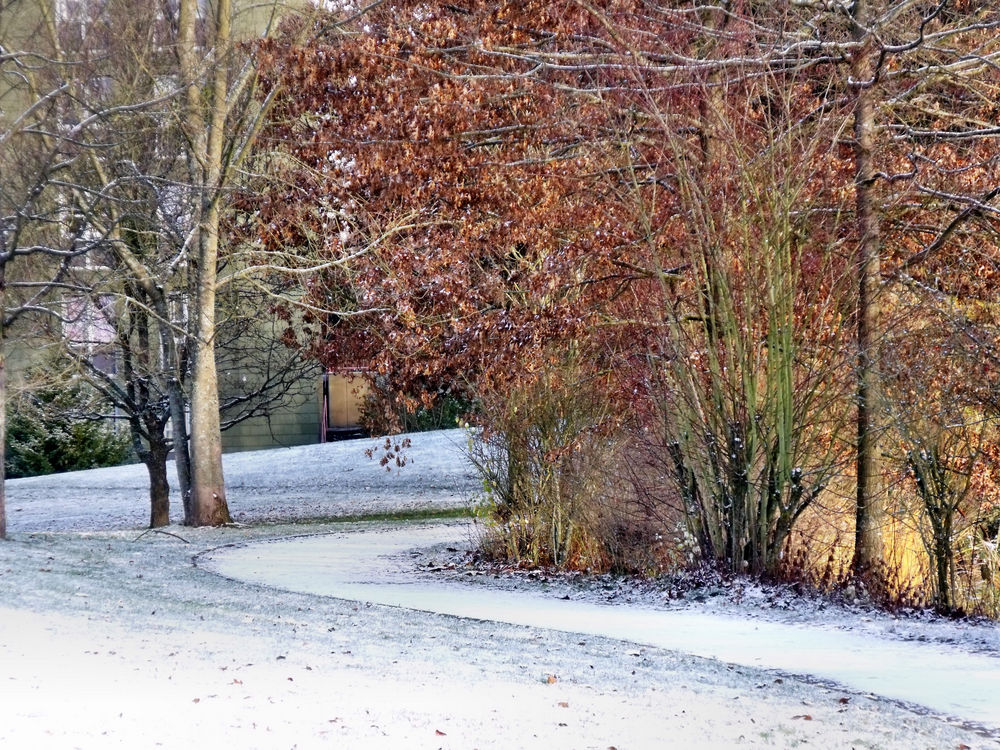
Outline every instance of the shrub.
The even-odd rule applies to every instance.
[[[482,517],[486,518],[481,547],[487,556],[526,566],[553,565],[570,569],[648,574],[658,572],[663,535],[660,520],[644,511],[622,476],[621,466],[627,455],[604,387],[577,365],[572,356],[558,364],[549,363],[529,384],[523,382],[505,394],[486,395],[480,400],[482,428],[470,438],[470,456],[483,481]]]
[[[8,406],[5,468],[7,477],[14,478],[117,465],[128,462],[132,456],[129,434],[116,432],[98,417],[82,418],[83,413],[93,413],[88,397],[80,387],[66,389],[46,388],[27,395]]]

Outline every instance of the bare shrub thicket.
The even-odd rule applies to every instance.
[[[641,540],[634,537],[642,531],[627,516],[631,510],[626,495],[615,493],[618,480],[614,467],[623,450],[615,431],[602,426],[609,424],[608,403],[572,360],[548,369],[533,380],[508,393],[480,400],[480,414],[484,427],[470,436],[470,456],[483,481],[482,507],[485,512],[483,545],[490,556],[532,566],[549,564],[591,570],[651,570],[654,560],[638,552],[648,550],[654,531]]]

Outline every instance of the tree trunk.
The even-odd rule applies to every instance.
[[[151,436],[149,448],[145,462],[150,480],[150,528],[156,528],[169,525],[170,521],[169,510],[169,485],[167,471],[167,447],[165,438],[162,434],[155,437]]]
[[[5,308],[4,304],[0,304],[0,540],[6,539],[6,517],[5,484],[6,440],[6,397],[7,393],[4,349],[3,326],[2,318]],[[2,287],[2,270],[0,270],[0,295],[4,294]]]
[[[179,489],[181,495],[185,519],[191,518],[191,467],[187,423],[186,402],[182,384],[183,374],[186,368],[184,358],[178,348],[167,299],[161,287],[149,282],[147,289],[160,322],[158,329],[160,343],[162,368],[166,374],[166,389],[172,426],[172,439]]]
[[[945,509],[940,510],[941,517],[937,523],[932,523],[934,538],[934,557],[937,585],[937,611],[945,613],[951,612],[952,603],[951,598],[950,575],[952,549],[951,530],[951,520],[949,511]]]
[[[4,317],[6,313],[6,300],[5,277],[6,265],[4,261],[0,266],[0,540],[6,539],[6,507],[5,484],[6,446],[6,401],[7,393],[5,359],[5,342]]]
[[[167,389],[170,405],[175,463],[185,520],[191,518],[191,468],[184,394],[179,380],[171,375],[168,379]]]
[[[191,400],[191,418],[192,426],[190,440],[192,465],[191,512],[185,523],[196,526],[225,524],[231,521],[226,500],[222,461],[222,453],[216,366],[213,339],[208,337],[214,330],[214,276],[200,268],[197,309],[199,313],[198,333],[196,337]],[[212,253],[202,253],[202,262],[215,265],[214,248]],[[213,234],[214,240],[211,244],[216,246],[218,234]]]
[[[190,525],[219,525],[230,521],[223,475],[218,390],[215,356],[215,301],[218,255],[221,192],[223,180],[224,138],[228,97],[227,59],[229,55],[231,0],[220,0],[215,8],[214,29],[214,61],[207,87],[198,86],[199,58],[196,52],[195,21],[198,9],[197,0],[181,0],[179,34],[179,56],[181,71],[188,84],[186,103],[187,127],[195,158],[190,160],[193,184],[201,193],[198,222],[198,251],[193,312],[195,316],[194,357],[192,378],[190,456],[192,465],[190,511],[184,521]],[[203,90],[211,94],[206,111]]]
[[[874,96],[872,87],[876,79],[873,51],[869,48],[872,38],[867,28],[868,20],[867,0],[857,0],[854,7],[855,41],[862,44],[851,60],[851,79],[855,92],[854,141],[856,204],[858,291],[857,327],[857,380],[856,529],[853,571],[856,575],[873,574],[883,560],[882,524],[885,513],[885,494],[883,486],[879,439],[883,427],[880,412],[882,400],[878,372],[878,338],[880,327],[880,304],[878,298],[880,278],[880,239],[873,187],[875,172],[872,155],[875,132]]]

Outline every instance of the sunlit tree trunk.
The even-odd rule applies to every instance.
[[[873,571],[882,560],[883,544],[881,527],[885,511],[885,493],[883,488],[879,443],[882,426],[880,417],[881,397],[878,370],[880,255],[880,239],[873,184],[876,178],[873,157],[875,131],[874,86],[877,81],[871,35],[868,29],[869,17],[868,0],[857,0],[852,11],[855,24],[854,39],[861,47],[855,51],[851,64],[851,82],[854,92],[854,141],[857,247],[856,264],[858,276],[857,336],[857,377],[856,530],[853,569],[857,575]]]

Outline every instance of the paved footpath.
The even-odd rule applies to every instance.
[[[199,566],[233,579],[292,591],[453,615],[614,638],[688,653],[725,662],[832,681],[847,688],[921,706],[933,713],[979,724],[1000,733],[1000,659],[936,643],[879,638],[871,634],[685,610],[659,610],[630,605],[625,607],[559,599],[537,593],[499,591],[418,577],[407,562],[409,550],[468,539],[468,526],[451,524],[414,528],[329,534],[219,549],[198,558]]]

